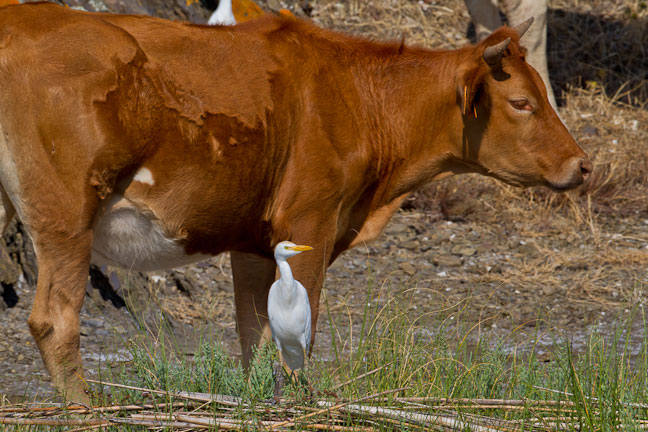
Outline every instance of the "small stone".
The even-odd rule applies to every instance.
[[[433,234],[432,234],[427,242],[424,242],[434,245],[436,245],[449,240],[451,233],[447,231],[441,231]]]
[[[547,296],[551,296],[555,291],[555,287],[550,286],[546,286],[542,288],[542,291],[543,295]]]
[[[267,2],[267,6],[271,9],[275,11],[279,11],[282,7],[281,2],[280,4],[279,0],[268,0]]]
[[[401,269],[402,270],[409,275],[412,275],[416,273],[416,271],[415,267],[411,264],[407,262],[404,262],[399,265],[399,266]]]
[[[419,245],[417,241],[410,240],[412,241],[407,241],[401,244],[401,248],[402,247],[406,249],[413,250],[417,249]]]
[[[451,250],[452,253],[456,255],[463,256],[472,256],[476,254],[478,250],[474,247],[470,245],[462,244],[456,244],[458,245],[453,246]]]
[[[407,227],[405,224],[399,223],[394,223],[389,225],[388,230],[389,232],[394,233],[403,233],[407,232]]]
[[[440,265],[438,266],[455,267],[460,266],[462,265],[462,261],[459,257],[452,255],[443,255],[436,257],[434,260],[435,264]]]
[[[588,124],[583,127],[582,131],[583,135],[588,136],[595,136],[599,135],[599,133],[598,129],[594,126],[590,124]]]
[[[522,245],[520,245],[519,250],[523,255],[533,256],[537,255],[538,250],[537,249],[535,245],[531,243],[526,243]]]

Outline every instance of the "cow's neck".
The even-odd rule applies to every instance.
[[[378,196],[374,200],[374,207],[384,206],[429,182],[454,174],[468,171],[461,161],[461,140],[463,124],[456,100],[456,74],[463,55],[462,51],[428,53],[424,64],[420,61],[413,64],[404,62],[389,67],[389,74],[375,75],[375,81],[365,85],[371,87],[375,102],[369,105],[369,114],[381,128],[369,130],[367,138],[373,153],[371,169],[377,173],[379,185],[376,189]]]
[[[370,150],[365,181],[365,188],[356,202],[343,211],[338,243],[333,258],[346,249],[375,239],[409,193],[428,182],[468,170],[460,162],[461,153],[462,119],[456,100],[456,87],[455,76],[464,51],[452,52],[425,53],[421,62],[397,62],[392,65],[379,64],[365,73],[357,85],[362,99],[370,102],[359,105],[357,117],[368,119],[374,127],[366,127],[361,137],[362,147]]]

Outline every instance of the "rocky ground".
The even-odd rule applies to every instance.
[[[324,298],[333,319],[322,311],[313,355],[327,358],[332,334],[349,347],[351,330],[357,331],[365,304],[385,304],[394,296],[413,319],[423,317],[417,324],[422,335],[434,333],[440,324],[456,329],[455,321],[491,336],[505,339],[507,349],[530,349],[529,340],[538,333],[537,353],[550,361],[552,346],[570,340],[578,351],[592,330],[610,334],[629,317],[635,316],[631,329],[633,349],[638,350],[646,336],[642,323],[648,285],[648,197],[645,192],[646,177],[638,177],[648,155],[647,110],[613,103],[594,86],[567,94],[560,113],[595,163],[596,181],[582,191],[560,196],[536,189],[522,192],[476,175],[447,180],[424,191],[396,215],[378,241],[343,254],[328,272]],[[234,356],[240,353],[236,338],[229,258],[225,254],[210,261],[171,272],[145,275],[112,269],[92,269],[81,316],[82,356],[91,377],[106,364],[128,361],[128,342],[143,335],[154,338],[161,333],[171,335],[180,349],[191,353],[200,337],[218,335]],[[7,248],[0,248],[0,393],[13,399],[50,397],[53,393],[26,325],[34,292],[36,269],[30,243],[19,225],[14,225],[4,237]],[[96,10],[154,14],[168,18],[204,22],[210,13],[206,3],[187,6],[185,1],[65,0],[68,6]],[[321,24],[382,37],[392,35],[375,29],[386,17],[374,15],[368,28],[339,2],[287,2],[299,14],[310,13]],[[419,2],[438,22],[461,8],[460,2],[448,0],[439,6],[434,2]],[[465,42],[464,28],[453,30],[436,39],[446,48]],[[400,21],[403,31],[419,31],[412,17]],[[439,33],[428,21],[422,32],[431,37]],[[361,2],[350,2],[349,8],[361,15]],[[287,6],[279,2],[262,1],[262,6]],[[622,186],[615,189],[613,179],[624,179]],[[465,23],[466,14],[457,12]]]
[[[454,222],[417,211],[400,211],[377,243],[345,253],[329,270],[326,285],[326,295],[341,343],[348,342],[350,321],[357,332],[365,302],[386,303],[393,295],[416,317],[422,317],[421,332],[434,332],[440,322],[460,321],[468,328],[480,322],[484,333],[508,339],[510,349],[527,346],[537,330],[542,336],[536,349],[539,355],[551,358],[551,347],[558,341],[571,340],[577,351],[593,329],[610,334],[632,312],[644,312],[646,298],[648,246],[648,222],[623,224],[614,232],[598,232],[598,242],[588,229],[547,221],[549,227],[542,237],[530,235],[528,224],[508,224],[505,216],[499,225],[470,221]],[[181,349],[191,352],[198,337],[218,334],[234,356],[239,354],[233,316],[233,296],[228,258],[222,256],[205,263],[164,274],[144,276],[108,270],[113,288],[99,288],[89,283],[82,315],[81,344],[86,367],[93,376],[103,363],[128,360],[127,341],[145,332],[155,337],[159,331],[170,331]],[[0,313],[0,371],[0,388],[7,395],[31,397],[52,394],[26,323],[34,291],[25,281],[16,286],[17,302]],[[323,311],[313,354],[325,358],[329,355],[331,331],[329,317]],[[636,319],[633,331],[633,344],[638,351],[645,336],[640,319]]]

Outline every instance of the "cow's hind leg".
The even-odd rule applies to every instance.
[[[264,258],[257,255],[237,252],[231,252],[231,259],[235,293],[236,317],[242,352],[244,367],[248,367],[253,355],[253,347],[270,339],[271,335],[267,315],[267,298],[270,287],[275,280],[276,264],[273,259]]]
[[[38,345],[44,364],[51,375],[55,386],[62,394],[65,400],[71,402],[88,403],[89,399],[83,374],[80,352],[80,332],[79,315],[84,297],[91,252],[92,234],[89,229],[69,235],[58,234],[43,235],[35,233],[35,247],[38,260],[39,270],[37,289],[31,313],[28,321],[31,332]]]

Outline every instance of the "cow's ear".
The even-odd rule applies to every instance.
[[[469,115],[475,113],[475,108],[476,100],[483,89],[485,77],[488,73],[488,67],[482,64],[478,64],[471,68],[460,72],[458,76],[457,89],[457,99],[464,115]]]

